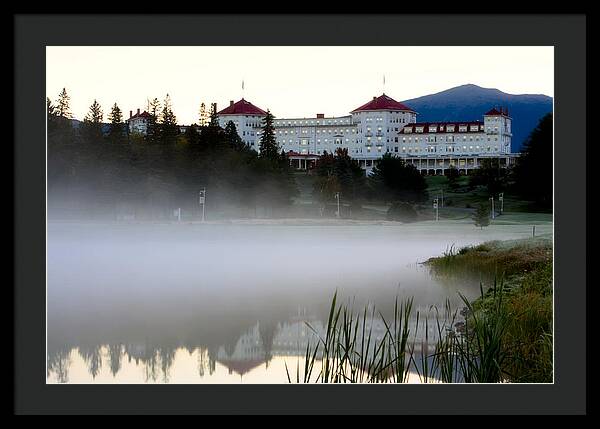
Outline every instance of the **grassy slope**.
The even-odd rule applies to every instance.
[[[485,243],[477,246],[463,248],[457,251],[450,251],[444,256],[430,259],[427,263],[438,274],[460,276],[484,273],[491,278],[497,278],[503,289],[502,310],[509,321],[502,337],[502,344],[504,359],[501,366],[508,379],[513,382],[552,382],[552,325],[553,315],[552,292],[552,248],[550,240],[540,239],[527,239],[502,242],[498,241]],[[491,287],[484,295],[473,303],[473,309],[483,314],[497,303]]]

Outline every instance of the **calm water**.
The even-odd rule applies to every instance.
[[[392,310],[395,297],[414,297],[415,308],[425,309],[432,305],[442,305],[447,298],[457,307],[460,303],[457,290],[472,298],[478,294],[478,282],[450,282],[434,278],[420,262],[442,253],[452,244],[459,246],[495,239],[526,237],[530,229],[510,226],[490,228],[483,232],[470,225],[452,227],[387,225],[312,225],[70,224],[50,223],[48,227],[48,368],[47,383],[287,383],[285,364],[294,370],[304,354],[307,342],[316,339],[307,322],[319,333],[326,321],[333,293],[337,290],[341,301],[352,303],[358,311],[368,304],[386,314]]]

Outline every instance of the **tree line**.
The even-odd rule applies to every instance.
[[[129,133],[120,108],[116,103],[111,107],[107,124],[103,123],[103,110],[95,99],[80,126],[75,126],[70,110],[70,97],[64,88],[54,103],[47,97],[48,131],[48,194],[49,208],[54,207],[70,213],[91,216],[118,216],[123,210],[140,218],[161,219],[171,217],[174,208],[181,207],[188,213],[199,213],[198,193],[201,188],[207,188],[206,207],[215,216],[275,216],[286,212],[297,192],[287,156],[278,149],[273,131],[273,115],[269,112],[264,121],[259,153],[243,143],[233,122],[229,121],[224,128],[220,128],[214,108],[206,125],[193,124],[181,133],[168,94],[162,103],[155,98],[148,103],[150,117],[147,133],[143,135]]]

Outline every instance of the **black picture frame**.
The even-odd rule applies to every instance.
[[[167,414],[299,414],[583,414],[587,412],[586,395],[587,306],[586,271],[587,147],[586,143],[587,109],[586,64],[587,32],[585,15],[385,15],[14,15],[14,275],[14,411],[18,414],[94,413]],[[555,236],[555,383],[550,385],[285,385],[58,385],[46,384],[45,325],[45,95],[45,45],[166,45],[436,45],[554,46],[555,50]],[[292,28],[310,28],[310,31],[294,32]],[[161,28],[161,32],[150,32],[147,28]]]

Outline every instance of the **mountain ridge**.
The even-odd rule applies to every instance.
[[[402,101],[405,104],[417,112],[417,122],[437,122],[482,120],[485,113],[494,107],[507,107],[513,121],[512,126],[513,130],[512,147],[512,152],[518,152],[523,148],[523,143],[542,117],[553,110],[553,98],[544,94],[512,94],[504,92],[496,88],[485,88],[469,83],[431,94]]]

